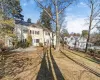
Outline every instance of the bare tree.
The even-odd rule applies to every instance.
[[[87,4],[90,10],[89,20],[89,24],[88,35],[86,46],[85,52],[87,52],[88,48],[88,44],[90,40],[90,36],[91,30],[95,28],[98,24],[99,22],[100,24],[100,19],[99,21],[98,17],[100,14],[100,0],[87,0]],[[95,24],[94,25],[94,23],[95,23]]]
[[[64,13],[64,10],[70,6],[74,1],[77,1],[75,0],[34,0],[40,7],[41,8],[46,12],[49,16],[56,24],[56,50],[58,51],[59,50],[60,42],[60,27],[59,20],[59,16],[63,11]],[[48,6],[50,6],[52,11],[52,16],[45,8]]]

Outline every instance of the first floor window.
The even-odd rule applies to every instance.
[[[39,35],[39,31],[35,31],[35,34]]]
[[[38,36],[39,35],[39,31],[37,31]]]
[[[31,35],[31,31],[30,29],[30,33]]]
[[[36,43],[39,43],[39,39],[36,39]]]
[[[34,35],[34,30],[33,33]]]
[[[67,38],[64,39],[67,40]]]

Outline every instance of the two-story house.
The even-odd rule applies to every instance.
[[[24,22],[20,22],[18,19],[15,23],[16,25],[14,31],[14,32],[18,38],[19,41],[21,41],[25,42],[28,36],[28,34],[31,34],[32,38],[32,45],[35,46],[39,46],[39,45],[41,42],[44,46],[44,44],[49,45],[53,43],[54,43],[55,46],[56,44],[56,35],[46,28],[42,28],[40,25],[36,24],[29,23],[22,21]],[[8,47],[12,45],[10,44],[8,44],[10,42],[8,40],[5,42],[9,42],[5,45],[7,45]]]

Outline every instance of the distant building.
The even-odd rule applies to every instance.
[[[66,42],[68,46],[74,48],[74,47],[77,48],[81,49],[85,49],[86,47],[87,38],[86,38],[79,36],[71,36],[67,37],[64,37],[64,41]],[[87,43],[89,44],[88,47],[90,47],[94,45],[91,43]]]

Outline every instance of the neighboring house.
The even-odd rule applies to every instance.
[[[83,37],[79,37],[77,43],[77,48],[81,49],[85,49],[86,47],[86,45],[87,39]]]
[[[72,48],[76,47],[74,48],[85,49],[86,47],[86,45],[87,39],[83,37],[79,36],[71,36],[69,37],[64,37],[64,41],[66,42],[69,47],[74,47]],[[89,43],[88,48],[89,48],[94,45],[91,43]]]
[[[68,46],[73,47],[74,47],[77,40],[77,37],[75,36],[72,36],[68,37],[64,37],[64,41],[66,42]]]
[[[55,37],[57,36],[54,36],[54,40],[53,38],[52,34],[53,36],[53,33],[51,31],[46,28],[43,29],[42,27],[36,24],[30,24],[26,22],[22,21],[24,22],[16,21],[15,23],[16,25],[14,31],[14,32],[18,38],[18,42],[19,41],[25,42],[28,36],[28,34],[31,34],[32,38],[32,45],[35,46],[39,46],[39,45],[41,42],[44,46],[44,42],[46,45],[49,45],[53,43],[54,43],[55,46],[56,44],[56,38]],[[6,41],[6,43],[8,42],[10,41]],[[10,47],[10,45],[7,46]]]

